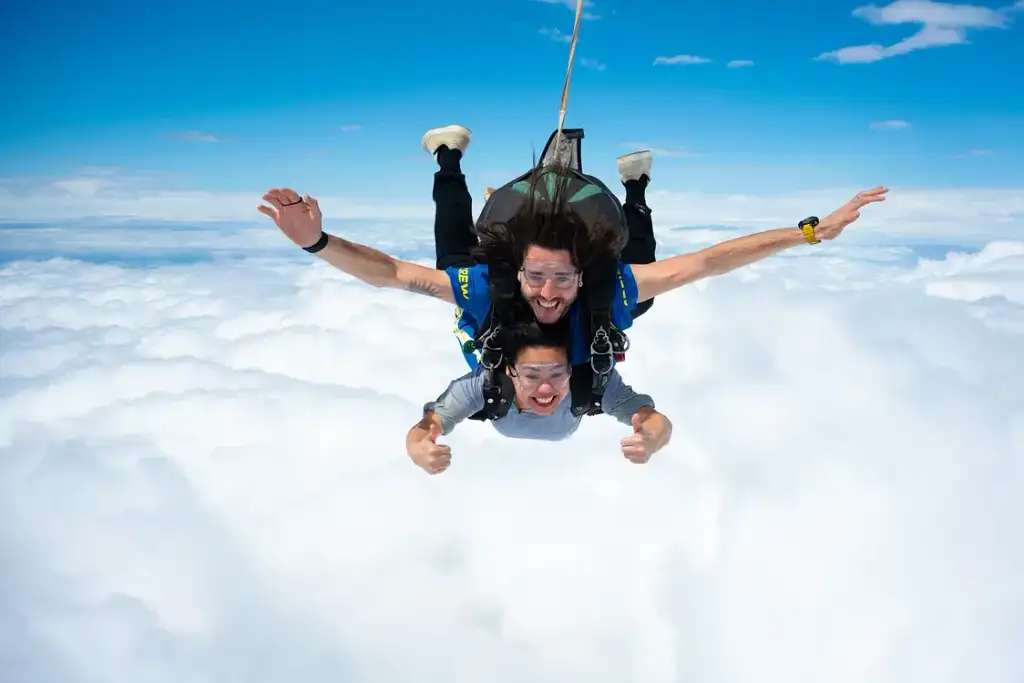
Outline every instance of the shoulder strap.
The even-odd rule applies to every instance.
[[[590,265],[583,272],[584,284],[578,297],[579,321],[583,329],[584,338],[588,341],[588,357],[585,362],[574,365],[571,379],[572,407],[575,416],[600,414],[604,391],[615,362],[615,356],[623,354],[628,350],[629,340],[626,334],[613,325],[611,311],[618,265],[618,260],[609,256]]]
[[[484,392],[484,407],[469,418],[470,420],[485,421],[496,420],[504,417],[508,412],[514,399],[514,387],[509,379],[502,369],[490,369],[485,371]]]
[[[603,413],[602,403],[603,395],[603,386],[599,394],[594,391],[593,380],[593,371],[589,363],[574,366],[570,381],[571,414],[576,417],[598,415]]]

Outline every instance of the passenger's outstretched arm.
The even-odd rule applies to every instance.
[[[694,253],[681,255],[647,264],[631,265],[638,289],[638,301],[645,301],[684,285],[705,278],[720,275],[763,259],[790,248],[807,243],[800,229],[795,227],[770,230],[729,240]],[[858,219],[860,209],[870,203],[884,201],[888,188],[880,186],[859,193],[845,205],[821,220],[815,231],[819,240],[832,240],[839,236],[846,227]]]
[[[448,277],[445,272],[396,259],[375,249],[352,242],[327,233],[327,245],[315,255],[333,266],[372,286],[403,289],[454,303],[454,297]],[[259,211],[272,219],[283,233],[299,247],[305,248],[316,244],[322,235],[322,214],[316,199],[307,195],[303,198],[288,188],[270,190],[262,198],[273,206],[259,205]]]

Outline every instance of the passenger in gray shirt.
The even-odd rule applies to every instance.
[[[491,423],[505,437],[554,441],[568,438],[576,431],[582,418],[574,416],[570,411],[569,390],[570,366],[567,359],[565,334],[534,322],[517,326],[506,338],[501,348],[515,363],[506,372],[514,389],[514,399],[507,413]],[[423,418],[409,430],[406,441],[407,451],[414,463],[432,475],[442,472],[450,465],[451,451],[449,446],[437,443],[438,436],[450,434],[459,423],[477,414],[484,406],[485,371],[482,367],[453,381],[437,399],[425,405]],[[671,437],[671,422],[656,410],[651,396],[636,393],[613,369],[603,396],[602,407],[604,413],[631,427],[633,432],[621,442],[622,454],[633,463],[646,463],[652,454],[666,445]]]

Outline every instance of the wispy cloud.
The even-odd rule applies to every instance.
[[[559,5],[564,6],[574,13],[576,12],[577,0],[535,0],[544,4]],[[601,18],[599,15],[586,11],[587,8],[592,8],[594,3],[589,0],[584,0],[583,6],[584,10],[582,18],[586,20],[596,20]]]
[[[220,137],[212,133],[196,130],[191,130],[172,133],[171,136],[176,139],[185,141],[207,143],[215,143],[220,141]]]
[[[597,60],[586,58],[582,58],[580,64],[584,67],[594,69],[599,71],[603,71],[607,68],[605,64]]]
[[[101,174],[80,173],[73,176],[40,182],[38,178],[14,178],[0,180],[0,221],[72,220],[90,218],[131,219],[163,221],[218,221],[251,220],[265,188],[244,192],[215,192],[199,189],[167,189],[164,183],[154,182],[147,175],[139,176],[127,173]],[[352,219],[388,219],[411,220],[428,218],[433,215],[432,203],[397,202],[379,203],[359,197],[341,196],[322,196],[319,200],[327,215]]]
[[[906,24],[917,24],[921,26],[916,33],[892,45],[871,44],[847,47],[821,54],[814,59],[834,61],[840,64],[870,63],[924,49],[968,43],[967,30],[998,28],[1004,28],[1009,24],[1008,14],[1024,6],[1023,2],[998,10],[976,5],[942,3],[929,0],[897,0],[884,7],[873,5],[862,6],[855,9],[852,15],[877,26],[890,26]]]
[[[522,171],[513,171],[500,169],[484,170],[480,173],[480,177],[487,180],[496,180],[504,183],[514,178],[519,175]]]
[[[358,131],[362,129],[362,124],[347,124],[341,126],[340,129],[343,132],[354,132]]]
[[[713,60],[703,57],[684,54],[677,55],[668,57],[664,56],[660,56],[655,59],[653,63],[655,66],[660,64],[667,65],[692,64],[700,64],[709,63]]]
[[[736,68],[749,67],[754,66],[754,62],[750,60],[733,60],[727,63],[727,68]]]
[[[965,158],[972,158],[987,157],[994,154],[994,149],[976,148],[975,149],[971,149],[966,152],[954,155],[954,158],[962,159]],[[1024,6],[1024,1],[1017,4],[1023,6]]]
[[[558,42],[569,43],[571,42],[571,36],[563,33],[562,31],[556,28],[542,27],[544,28],[539,29],[538,33],[549,38],[554,41]]]
[[[671,158],[694,157],[704,156],[704,154],[681,148],[676,147],[669,145],[655,145],[645,142],[631,141],[627,141],[620,144],[624,149],[635,150],[647,150],[651,152],[654,157]]]
[[[897,130],[909,128],[911,124],[904,120],[892,119],[894,120],[889,120],[874,122],[870,124],[870,128],[877,130]]]

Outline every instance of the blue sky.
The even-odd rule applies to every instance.
[[[474,187],[499,183],[524,170],[555,124],[568,47],[560,38],[572,28],[571,0],[450,1],[444,4],[415,2],[344,3],[309,0],[292,8],[278,3],[181,2],[161,6],[101,0],[95,3],[20,3],[9,13],[0,47],[4,64],[15,66],[5,83],[8,106],[0,110],[0,174],[10,178],[66,179],[99,167],[172,189],[255,192],[285,184],[315,193],[354,194],[376,198],[429,199],[430,160],[419,149],[420,136],[429,127],[457,122],[474,129],[474,142],[465,166]],[[1014,186],[1024,182],[1024,89],[1012,87],[1024,53],[1024,13],[1004,2],[954,6],[907,0],[871,10],[853,1],[689,3],[594,0],[582,27],[567,124],[587,128],[586,170],[613,179],[614,157],[639,144],[659,149],[656,181],[680,190],[776,192],[839,186]],[[909,38],[918,48],[871,61],[851,51],[822,57],[853,46],[898,44]],[[729,67],[732,60],[752,60],[753,66]]]

